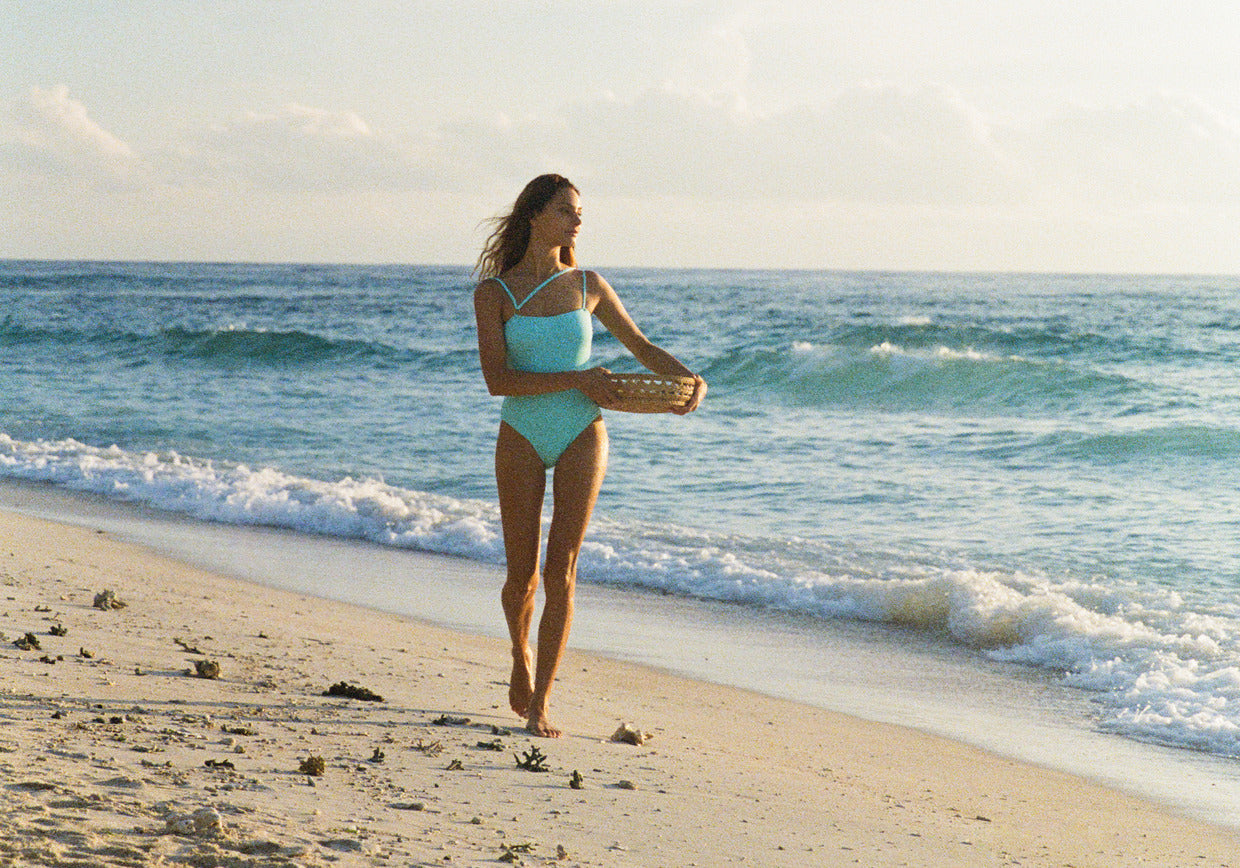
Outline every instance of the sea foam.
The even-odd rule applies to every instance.
[[[271,468],[251,469],[245,465],[217,463],[169,452],[130,453],[115,446],[99,448],[71,440],[25,443],[0,432],[0,473],[15,478],[55,483],[68,488],[141,503],[201,519],[241,525],[261,525],[370,541],[383,544],[492,560],[499,556],[498,509],[482,502],[461,500],[389,486],[379,479],[343,478],[332,483],[290,475]]]

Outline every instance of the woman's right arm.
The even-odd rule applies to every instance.
[[[508,367],[506,344],[503,327],[503,294],[495,281],[483,281],[476,287],[474,298],[480,361],[482,372],[490,394],[496,396],[545,394],[576,388],[601,405],[616,400],[615,387],[608,378],[606,369],[598,367],[582,371],[569,371],[549,373],[538,373],[519,371]]]

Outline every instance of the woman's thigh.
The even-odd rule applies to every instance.
[[[608,436],[603,422],[600,418],[586,428],[561,456],[554,469],[553,482],[553,515],[548,541],[548,557],[566,557],[573,562],[582,543],[607,469],[608,453]]]
[[[538,569],[542,511],[546,485],[546,469],[541,459],[526,439],[506,423],[501,423],[496,445],[495,469],[505,548],[509,571],[525,575],[535,575]]]

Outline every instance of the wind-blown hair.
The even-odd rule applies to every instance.
[[[530,181],[521,192],[509,213],[487,221],[496,227],[488,237],[474,270],[482,278],[498,276],[516,266],[525,254],[531,235],[530,220],[545,209],[554,197],[565,187],[580,192],[567,178],[557,174],[544,174]],[[560,247],[560,263],[566,267],[576,267],[575,255],[572,246]]]

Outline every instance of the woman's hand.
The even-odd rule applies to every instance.
[[[592,368],[579,372],[579,382],[576,387],[595,403],[604,408],[614,405],[620,398],[617,386],[609,377],[611,371],[600,366]]]
[[[707,391],[707,383],[700,375],[693,375],[695,382],[694,390],[689,402],[683,406],[673,408],[672,412],[678,415],[685,415],[696,410],[701,403],[705,396]]]

